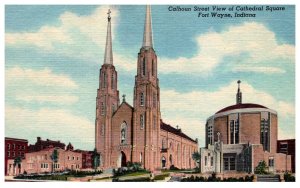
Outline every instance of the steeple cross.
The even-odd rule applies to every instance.
[[[109,8],[107,13],[108,15],[108,20],[110,21],[111,18],[110,15],[111,12]]]
[[[238,88],[240,88],[240,85],[241,81],[239,80],[237,81],[238,85]]]

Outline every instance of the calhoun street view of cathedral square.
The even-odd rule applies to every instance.
[[[282,182],[295,182],[295,5],[103,5],[5,5],[5,118],[4,169],[5,181],[22,182],[73,181],[94,182]]]

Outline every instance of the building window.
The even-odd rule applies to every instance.
[[[269,143],[270,145],[269,134],[270,134],[269,131],[269,121],[264,119],[261,120],[260,131],[261,131],[260,136],[260,142],[263,146],[264,151],[267,151],[265,150],[269,151]]]
[[[207,166],[207,156],[205,156],[205,166]]]
[[[140,93],[140,106],[144,106],[144,101],[145,103],[144,98],[144,93]]]
[[[235,122],[235,120],[231,120],[230,123],[230,144],[238,144],[239,142],[239,120],[238,118]]]
[[[146,61],[144,56],[142,63],[142,68],[141,66],[142,71],[141,71],[143,76],[145,76],[146,70]]]
[[[7,144],[7,148],[10,149],[11,145],[9,144]]]
[[[234,120],[231,120],[230,123],[230,144],[234,144]]]
[[[114,103],[112,106],[112,115],[116,110],[116,105]]]
[[[15,157],[15,152],[13,150],[12,155],[12,157]]]
[[[162,140],[162,149],[166,149],[166,141],[164,137]]]
[[[107,77],[106,73],[103,73],[103,88],[106,88],[106,83],[107,85],[106,81],[107,83],[106,77]]]
[[[15,149],[15,144],[13,144],[13,149]]]
[[[75,160],[75,157],[73,155],[72,160]]]
[[[101,102],[101,114],[104,115],[105,111],[105,107],[104,102]]]
[[[211,157],[211,166],[215,165],[214,164],[213,157]]]
[[[156,108],[156,95],[157,94],[153,93],[153,107]]]
[[[105,127],[103,123],[101,126],[101,135],[104,135],[104,133],[105,129],[104,131]]]
[[[68,156],[68,160],[70,160],[70,156]]]
[[[111,78],[111,88],[114,89],[114,73],[112,73]]]
[[[154,114],[153,119],[153,129],[156,129],[156,120],[157,122],[156,117]]]
[[[79,157],[77,157],[77,160],[79,160]]]
[[[235,123],[235,144],[238,144],[239,142],[239,120],[236,120]]]
[[[224,154],[223,160],[224,166],[224,170],[227,171],[231,171],[236,169],[235,166],[235,154]]]
[[[126,136],[127,132],[127,126],[126,122],[123,122],[121,125],[121,144],[125,144],[126,143],[126,139],[127,135]]]
[[[141,129],[144,129],[145,123],[145,116],[146,115],[142,114],[140,116],[140,125]]]
[[[10,151],[8,151],[7,154],[8,157],[10,157]]]
[[[271,167],[274,167],[274,157],[269,157],[269,165],[267,166]]]
[[[156,75],[155,74],[155,70],[154,61],[152,58],[152,76]]]
[[[213,129],[212,124],[207,124],[207,132],[208,144],[212,145],[213,143]]]

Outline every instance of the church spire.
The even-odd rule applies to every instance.
[[[108,18],[107,33],[106,42],[105,51],[104,60],[104,64],[113,64],[113,58],[112,49],[112,45],[111,28],[111,19],[110,14],[111,12],[109,8],[107,15],[108,13]]]
[[[238,90],[236,96],[236,104],[241,104],[242,102],[242,92],[240,92],[240,85],[241,81],[239,80],[237,81],[238,85]]]
[[[143,43],[142,47],[147,48],[153,48],[152,31],[152,22],[151,13],[151,9],[150,5],[147,5],[146,8],[145,24],[144,29],[144,34]]]

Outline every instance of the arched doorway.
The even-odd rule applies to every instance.
[[[165,168],[166,166],[166,159],[163,155],[161,162],[162,164],[162,168]]]
[[[127,162],[125,153],[122,151],[121,152],[118,159],[117,166],[120,167],[126,167],[127,166]]]

